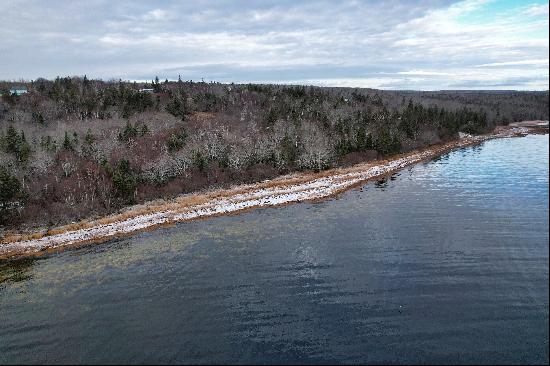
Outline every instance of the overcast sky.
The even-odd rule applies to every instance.
[[[531,0],[480,0],[454,1],[447,0],[343,1],[305,1],[295,0],[257,1],[148,1],[126,0],[49,1],[0,0],[0,79],[11,80],[76,75],[107,79],[151,80],[156,74],[162,79],[185,79],[227,82],[262,82],[367,87],[387,89],[524,89],[533,90],[548,89],[549,65],[549,7],[547,1]]]

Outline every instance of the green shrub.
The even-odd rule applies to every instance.
[[[12,176],[6,167],[0,165],[0,223],[4,222],[8,219],[19,202],[23,197],[22,185],[16,177]]]
[[[131,198],[137,186],[137,179],[133,171],[131,170],[129,162],[127,159],[120,160],[112,171],[112,178],[117,194],[121,197],[127,199]]]
[[[202,172],[206,169],[207,163],[207,161],[205,157],[198,151],[194,151],[193,154],[193,164]]]
[[[120,141],[127,142],[137,137],[138,135],[138,130],[136,125],[132,125],[128,120],[123,131],[119,133],[118,138]]]
[[[180,149],[184,146],[187,136],[184,130],[183,130],[176,133],[172,133],[169,138],[167,142],[168,152],[172,152],[176,151]]]
[[[298,156],[298,149],[296,145],[288,135],[285,135],[281,142],[281,147],[280,145],[282,158],[287,166],[290,166],[294,164]]]
[[[5,152],[13,154],[17,158],[18,162],[25,164],[28,160],[32,151],[31,147],[26,140],[25,134],[21,130],[20,136],[12,125],[7,130],[6,134],[1,144],[2,148]]]
[[[182,119],[180,120],[185,120],[185,117],[187,113],[187,107],[185,99],[185,95],[173,95],[169,101],[166,106],[166,111],[176,117],[180,117]]]

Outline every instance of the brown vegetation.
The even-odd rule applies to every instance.
[[[100,243],[114,237],[125,236],[139,231],[150,230],[156,227],[168,225],[176,221],[197,219],[251,209],[263,204],[272,205],[278,195],[299,191],[306,193],[301,200],[316,200],[328,196],[315,189],[311,190],[311,184],[326,178],[330,188],[329,195],[336,195],[343,191],[363,183],[369,179],[379,179],[381,175],[390,174],[404,166],[443,154],[454,148],[468,146],[491,138],[515,136],[530,133],[531,129],[515,128],[500,129],[499,132],[477,137],[469,137],[434,146],[406,154],[396,155],[389,159],[381,160],[374,163],[365,163],[346,168],[338,168],[316,173],[299,173],[256,184],[209,191],[183,196],[171,201],[158,201],[132,207],[121,213],[93,221],[87,221],[29,235],[13,235],[4,239],[4,247],[0,246],[0,258],[10,258],[21,256],[34,255],[91,243]],[[234,205],[240,202],[250,202],[255,199],[258,203],[240,208],[229,209],[228,204]],[[175,215],[183,213],[189,214],[203,210],[204,213],[191,216],[183,216],[178,219]],[[228,210],[218,213],[204,211],[227,206]],[[378,173],[368,173],[372,167],[384,168]],[[146,224],[135,226],[134,219]],[[282,201],[282,204],[289,204],[292,200]],[[157,221],[162,216],[165,220]]]
[[[316,171],[368,161],[454,139],[459,131],[478,133],[489,131],[496,125],[524,119],[548,119],[548,92],[542,92],[475,92],[387,92],[379,90],[258,85],[231,85],[183,82],[153,83],[154,93],[143,93],[138,90],[151,85],[72,78],[59,78],[53,81],[41,80],[26,83],[29,93],[18,96],[8,94],[10,83],[0,83],[0,235],[15,231],[55,232],[56,226],[112,214],[127,206],[157,199],[171,199],[182,194],[256,182],[299,171]],[[173,203],[180,206],[182,200],[198,200],[196,196],[182,196]],[[200,199],[211,199],[210,195],[223,194],[211,192]],[[286,184],[276,180],[262,184]],[[153,205],[142,210],[157,210]]]

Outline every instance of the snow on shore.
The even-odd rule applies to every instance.
[[[206,203],[181,207],[137,216],[106,224],[98,224],[91,227],[74,230],[30,240],[24,240],[0,244],[0,258],[6,258],[25,255],[29,255],[49,249],[60,248],[87,242],[102,242],[114,237],[170,223],[229,213],[256,207],[274,206],[292,202],[319,199],[333,195],[364,181],[393,172],[409,165],[432,158],[453,148],[467,146],[493,137],[504,137],[512,135],[512,130],[505,130],[494,135],[484,136],[466,136],[456,142],[419,152],[410,153],[393,160],[372,166],[365,166],[364,171],[353,167],[348,169],[338,170],[332,175],[310,179],[298,184],[253,189],[248,192],[215,199]]]

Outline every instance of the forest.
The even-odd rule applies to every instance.
[[[168,199],[183,194],[205,189],[259,181],[287,173],[306,170],[317,171],[380,158],[457,138],[459,132],[479,134],[491,131],[496,126],[524,120],[548,120],[549,91],[393,91],[357,88],[336,88],[289,85],[231,84],[184,81],[162,81],[138,82],[90,80],[85,76],[0,83],[0,238],[4,230],[49,227],[112,213],[128,205],[160,198]],[[27,91],[18,95],[14,89]]]

